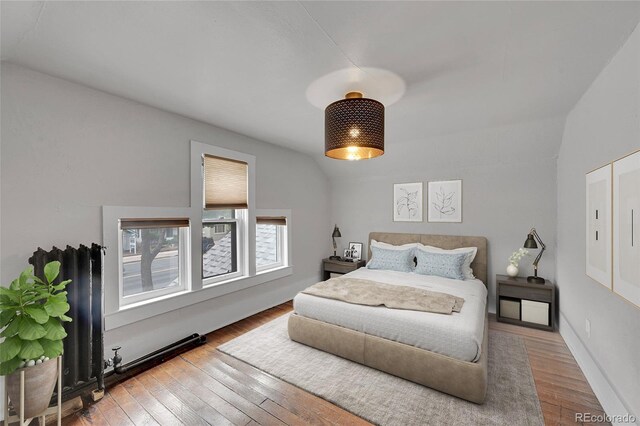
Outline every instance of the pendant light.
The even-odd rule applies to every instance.
[[[332,103],[325,108],[325,156],[335,159],[350,160],[371,159],[384,154],[384,105],[376,100],[366,98],[359,92],[348,92],[344,99]]]

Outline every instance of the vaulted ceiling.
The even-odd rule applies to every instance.
[[[336,70],[352,67],[376,67],[393,71],[406,82],[406,94],[387,110],[387,148],[410,146],[425,137],[566,115],[640,21],[640,2],[193,2],[1,2],[1,59],[290,148],[322,157],[324,136],[323,111],[309,104],[304,92],[313,81]]]

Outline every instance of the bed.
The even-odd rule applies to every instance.
[[[416,242],[446,249],[465,247],[477,247],[478,251],[471,266],[477,279],[461,281],[403,272],[377,271],[362,268],[349,274],[354,277],[392,284],[400,284],[444,292],[465,298],[461,312],[449,315],[358,305],[301,293],[294,298],[294,312],[290,315],[288,325],[289,336],[293,340],[475,403],[483,403],[487,387],[487,349],[488,345],[487,296],[487,240],[483,237],[445,236],[417,234],[371,233],[369,237],[369,248],[372,240],[397,245]]]

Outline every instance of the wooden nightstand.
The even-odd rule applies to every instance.
[[[555,329],[556,292],[555,285],[547,279],[544,284],[528,283],[526,277],[517,277],[513,278],[505,275],[496,275],[496,313],[498,321],[534,328],[551,331]]]
[[[323,261],[323,280],[328,280],[331,273],[338,274],[345,274],[353,271],[361,267],[365,266],[366,262],[365,260],[360,260],[356,262],[351,262],[336,260],[332,260],[326,257]]]

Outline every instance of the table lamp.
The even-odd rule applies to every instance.
[[[527,281],[531,283],[544,284],[546,279],[537,276],[538,264],[546,247],[540,238],[535,228],[532,228],[528,234],[525,242],[523,247],[529,249],[537,249],[538,245],[535,240],[540,244],[541,248],[540,252],[535,259],[533,263],[534,271],[534,275],[527,277]]]
[[[337,224],[336,224],[333,231],[332,236],[333,243],[334,255],[329,258],[332,260],[341,260],[341,256],[337,256],[336,250],[337,252],[337,247],[336,238],[340,238],[341,234]]]

